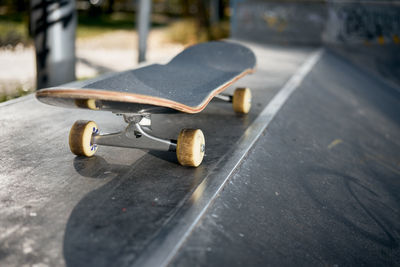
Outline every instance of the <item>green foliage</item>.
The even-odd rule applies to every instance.
[[[29,0],[0,0],[0,5],[2,13],[1,15],[6,14],[4,13],[10,14],[14,14],[24,12],[26,13],[28,11],[30,2]]]
[[[177,21],[170,24],[168,28],[168,33],[167,31],[169,41],[174,42],[185,44],[190,44],[197,43],[200,39],[204,38],[197,30],[197,26],[195,20],[191,19],[185,19],[183,20]]]
[[[6,15],[0,16],[0,47],[5,46],[11,46],[13,47],[19,43],[26,45],[29,43],[28,24],[27,17],[20,14],[15,14],[13,15]]]
[[[33,92],[33,89],[31,88],[28,90],[23,90],[25,89],[21,86],[17,87],[19,88],[16,88],[15,92],[12,94],[1,93],[0,96],[0,103],[3,102],[16,98],[26,95],[27,95]]]
[[[136,29],[136,15],[132,12],[114,12],[110,14],[101,14],[94,16],[87,12],[80,12],[78,17],[77,38],[84,38],[91,37],[102,34],[112,31],[117,30],[132,30],[132,31]],[[153,28],[167,25],[163,21],[157,22],[153,20],[151,27]]]
[[[171,23],[167,30],[167,34],[169,41],[174,42],[180,43],[186,45],[213,40],[217,40],[229,37],[229,21],[223,21],[215,25],[211,26],[209,30],[199,27],[195,19],[188,18]]]
[[[135,14],[130,12],[115,12],[111,14],[99,14],[94,16],[89,13],[85,12],[79,12],[78,17],[78,23],[80,27],[86,27],[101,28],[106,30],[125,29],[132,29],[135,25]]]
[[[230,34],[230,24],[229,20],[224,20],[214,25],[212,25],[210,30],[211,32],[211,36],[210,40],[217,40],[221,39],[228,38]]]

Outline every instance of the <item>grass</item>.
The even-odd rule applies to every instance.
[[[136,17],[134,13],[126,12],[115,12],[111,14],[103,14],[95,16],[90,16],[89,14],[83,13],[79,14],[78,19],[77,38],[88,38],[92,37],[109,32],[117,30],[129,30],[133,31],[136,30]],[[152,28],[166,26],[165,21],[152,19]]]
[[[24,90],[21,85],[19,88],[18,86],[13,94],[6,94],[4,93],[0,94],[0,103],[3,102],[16,98],[26,95],[27,95],[33,92],[33,90],[32,89],[28,90]]]
[[[193,18],[187,18],[172,23],[168,26],[167,30],[167,34],[169,41],[183,44],[188,45],[200,42],[204,42],[210,40],[217,40],[229,37],[229,21],[222,21],[217,24],[212,26],[208,32],[206,29],[199,29],[196,22]]]
[[[13,47],[20,43],[27,44],[29,43],[28,20],[26,16],[19,14],[13,15],[4,15],[0,16],[0,47],[5,46],[9,46]]]
[[[135,16],[133,13],[123,12],[116,12],[109,15],[104,14],[102,15],[94,16],[84,13],[79,14],[78,19],[77,38],[88,38],[92,37],[116,30],[135,30]],[[28,44],[30,40],[28,28],[29,23],[27,15],[21,14],[0,15],[0,46],[11,46],[13,47],[19,43]],[[154,27],[161,26],[157,23],[152,23]]]
[[[87,14],[80,14],[78,18],[77,38],[88,38],[103,34],[109,32],[117,30],[134,30],[135,24],[135,17],[133,13],[114,13],[110,15],[99,15],[94,17]]]

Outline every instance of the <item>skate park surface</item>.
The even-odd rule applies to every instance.
[[[51,107],[40,103],[31,95],[1,104],[0,187],[0,266],[36,265],[41,266],[170,266],[316,265],[398,265],[400,261],[399,239],[400,151],[400,92],[396,82],[390,82],[356,65],[341,54],[327,48],[301,46],[295,47],[240,42],[253,49],[257,57],[257,71],[233,85],[251,87],[253,94],[252,111],[247,115],[236,115],[227,103],[213,102],[200,114],[168,114],[153,116],[153,133],[175,138],[181,128],[200,128],[205,132],[207,148],[203,164],[198,169],[179,166],[173,153],[110,147],[101,147],[93,158],[75,157],[68,149],[68,130],[76,119],[94,119],[104,132],[120,131],[125,124],[122,119],[110,113]]]

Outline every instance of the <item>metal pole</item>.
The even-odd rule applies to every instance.
[[[65,0],[61,1],[49,0],[31,0],[31,31],[34,37],[36,53],[37,83],[37,89],[53,86],[75,80],[75,35],[77,23],[77,19],[75,5],[75,0]]]
[[[219,7],[219,0],[211,0],[210,3],[210,25],[213,25],[219,22],[219,12],[220,14]]]
[[[146,56],[147,40],[150,26],[151,10],[151,0],[139,0],[139,9],[137,22],[138,28],[138,62],[142,62],[146,60]]]

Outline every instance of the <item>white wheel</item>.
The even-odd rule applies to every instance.
[[[92,138],[93,134],[97,134],[99,131],[97,124],[93,121],[77,120],[71,128],[69,136],[69,144],[71,152],[79,156],[83,156],[90,157],[94,155],[97,150],[97,145],[92,143]]]
[[[177,142],[177,147],[176,152],[178,161],[181,165],[186,166],[196,167],[200,165],[203,159],[205,150],[205,139],[203,133],[200,129],[183,129],[180,133]]]
[[[234,93],[232,101],[234,111],[240,113],[247,114],[249,111],[251,107],[251,90],[248,88],[237,88]]]

